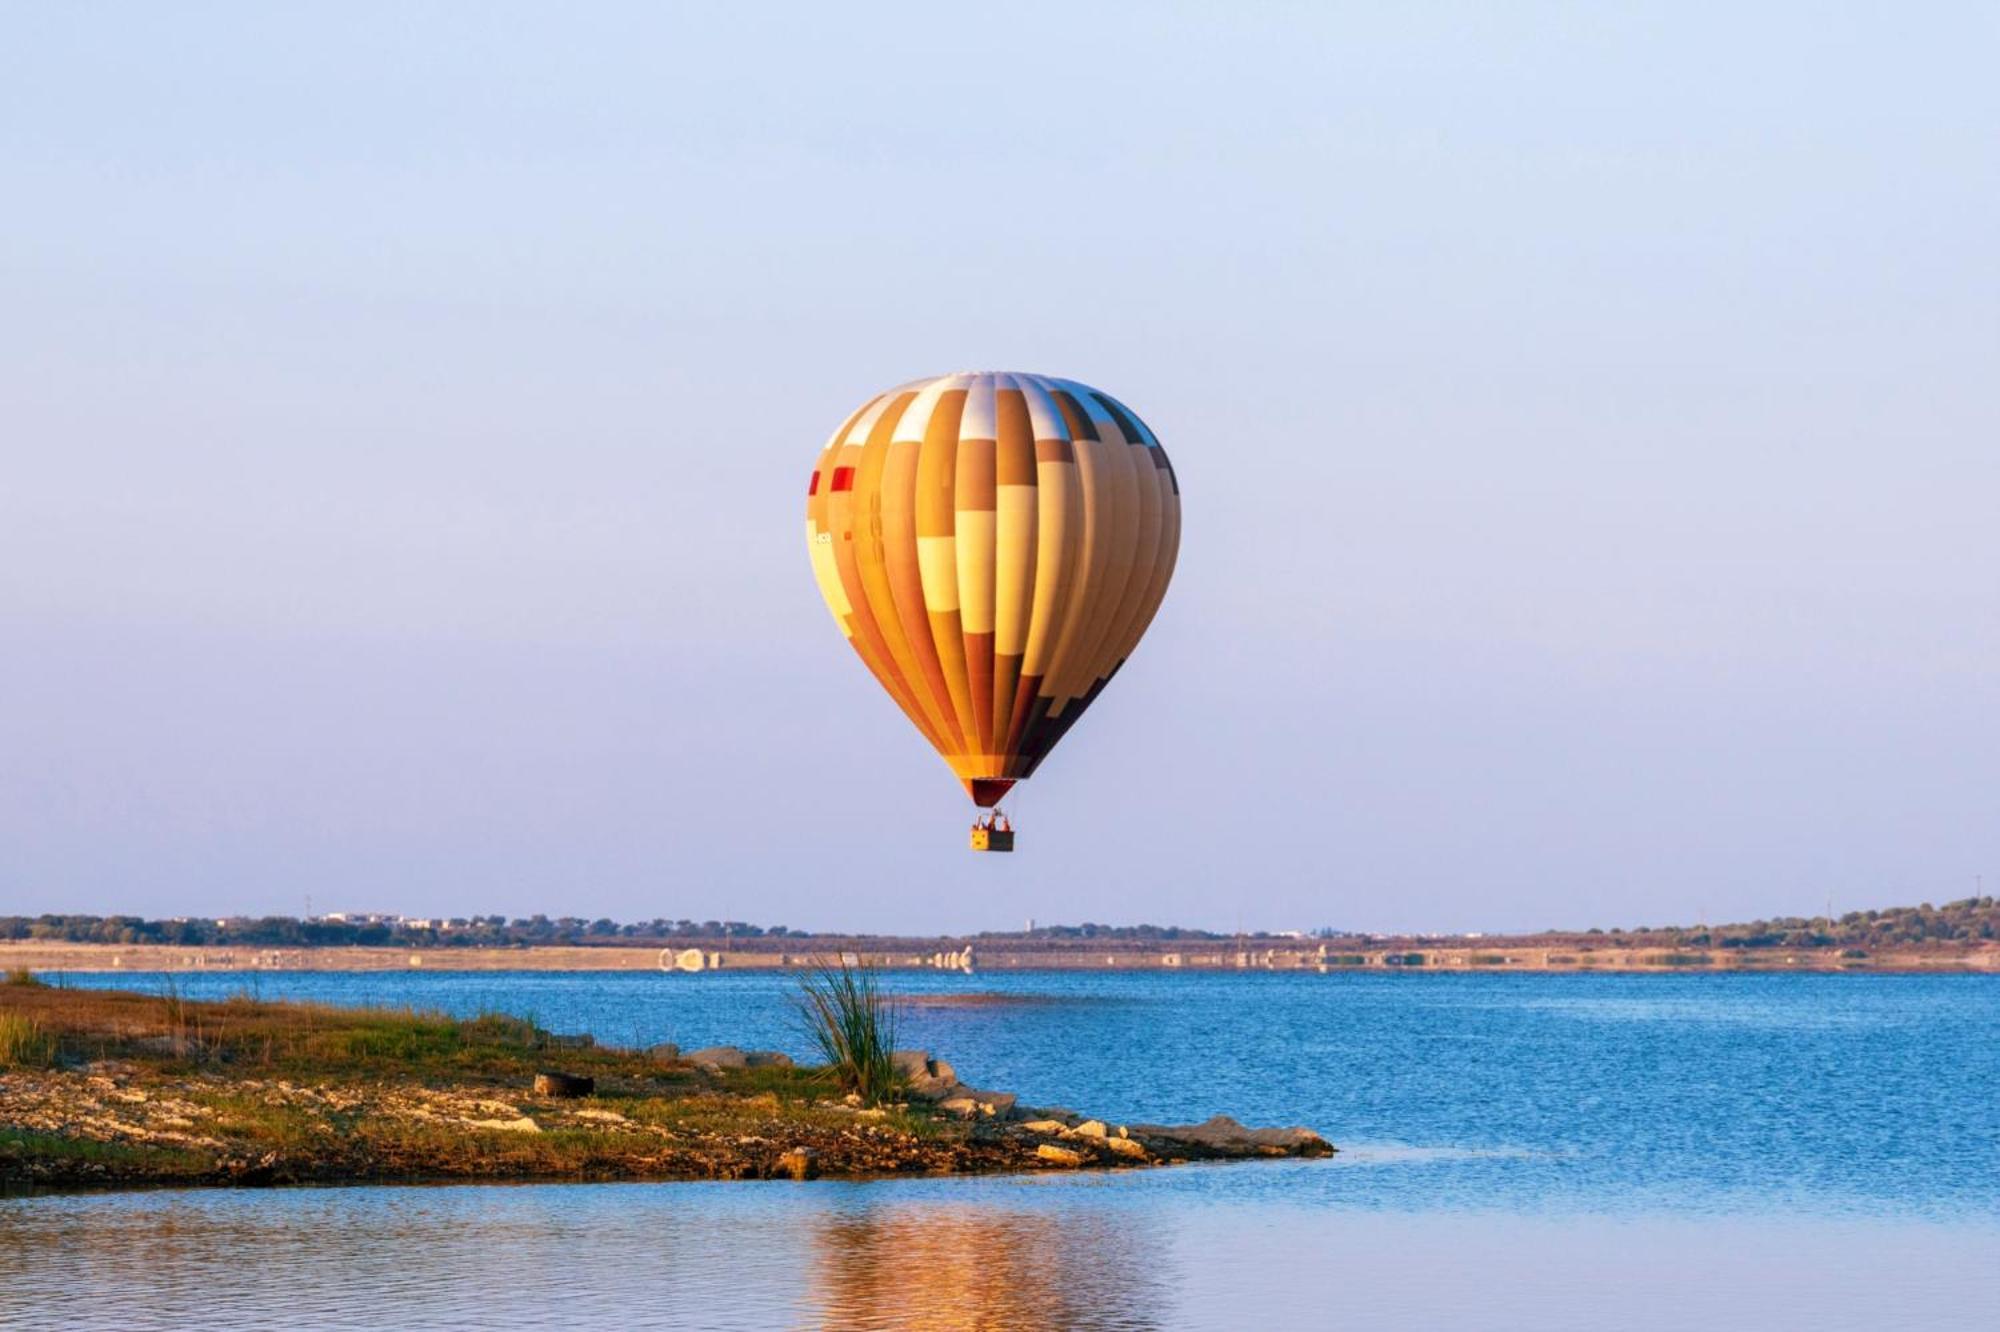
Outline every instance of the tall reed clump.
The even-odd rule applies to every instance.
[[[36,988],[46,988],[47,984],[26,966],[18,966],[8,970],[0,980],[0,984],[13,987]]]
[[[900,1079],[893,1057],[899,1015],[895,1001],[880,990],[874,969],[841,961],[817,963],[798,977],[799,992],[793,1002],[804,1033],[824,1058],[827,1067],[843,1091],[859,1095],[865,1105],[874,1106],[894,1098]]]
[[[56,1037],[35,1018],[20,1013],[0,1012],[0,1067],[46,1067],[54,1062],[57,1046]]]

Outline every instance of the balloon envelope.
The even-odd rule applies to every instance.
[[[807,539],[817,583],[842,632],[879,682],[950,765],[976,803],[991,806],[1016,781],[1030,776],[1133,650],[1166,594],[1180,541],[1178,481],[1158,440],[1137,416],[1110,396],[1074,381],[1032,374],[975,372],[916,381],[875,396],[849,417],[823,449],[808,488]]]

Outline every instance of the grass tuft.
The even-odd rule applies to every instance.
[[[804,1033],[825,1059],[828,1071],[844,1091],[858,1095],[870,1107],[894,1099],[900,1080],[892,1057],[898,1022],[898,1005],[880,990],[873,968],[823,961],[799,975],[795,1009]]]
[[[57,1046],[56,1037],[36,1018],[18,1013],[0,1012],[0,1067],[47,1067],[54,1063]]]
[[[36,988],[47,988],[47,982],[38,977],[32,970],[24,966],[18,966],[6,971],[4,978],[0,978],[0,984],[13,987]]]

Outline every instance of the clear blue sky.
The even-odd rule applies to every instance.
[[[1962,896],[2000,878],[2000,24],[1991,5],[1673,4],[1644,5],[714,6],[13,5],[0,41],[0,911],[222,912],[352,908],[699,918],[934,931],[1086,919],[1255,927],[1475,929],[1716,919]],[[1177,583],[1137,658],[1019,800],[1020,854],[969,855],[959,787],[843,646],[814,588],[802,540],[803,484],[826,433],[880,386],[970,365],[1073,375],[1120,395],[1162,434],[1184,483],[1186,531]]]

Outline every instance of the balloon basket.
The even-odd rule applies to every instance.
[[[1015,832],[1004,814],[996,808],[990,816],[983,816],[975,820],[971,828],[969,844],[972,851],[979,852],[1010,852],[1014,850]]]

